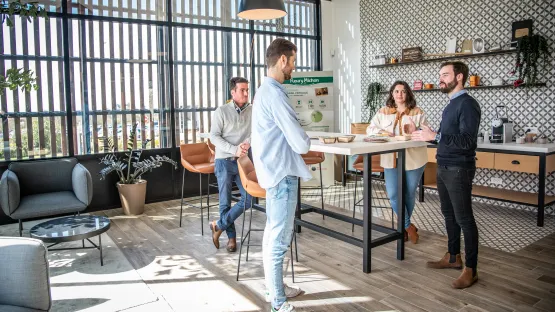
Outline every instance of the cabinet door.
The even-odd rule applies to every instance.
[[[495,153],[494,168],[500,170],[504,170],[529,173],[538,174],[539,170],[539,156],[532,156],[511,154]]]
[[[436,163],[437,162],[436,157],[437,148],[427,148],[428,160],[428,162],[432,163]]]

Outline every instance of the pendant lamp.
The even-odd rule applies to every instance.
[[[252,20],[266,20],[275,19],[283,17],[287,14],[283,0],[241,0],[239,4],[238,17],[245,19]]]

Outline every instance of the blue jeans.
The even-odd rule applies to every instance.
[[[215,173],[218,182],[219,196],[219,204],[220,218],[217,222],[218,228],[226,231],[228,238],[236,238],[236,231],[234,221],[242,214],[245,203],[249,208],[252,201],[252,197],[246,193],[242,185],[239,175],[237,161],[221,159],[215,159]],[[231,208],[232,184],[234,181],[239,188],[241,195],[241,199]]]
[[[298,177],[291,176],[287,176],[280,181],[276,186],[266,190],[266,215],[267,219],[263,239],[263,258],[266,287],[268,288],[273,307],[281,307],[286,300],[283,283],[283,260],[291,242],[296,207],[298,196]]]
[[[420,181],[425,168],[425,165],[421,167],[413,170],[406,170],[406,177],[404,186],[405,196],[405,228],[409,228],[411,221],[411,216],[414,209],[416,197],[416,190]],[[385,183],[388,197],[389,197],[393,211],[398,215],[398,192],[397,183],[398,181],[397,168],[384,168]]]

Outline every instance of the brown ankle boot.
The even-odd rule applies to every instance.
[[[419,236],[417,233],[418,229],[411,223],[407,229],[406,227],[406,233],[408,234],[408,238],[410,239],[413,244],[417,244],[419,237]]]
[[[463,265],[462,260],[460,254],[455,255],[455,262],[451,263],[450,260],[451,256],[450,253],[446,253],[442,259],[438,261],[431,261],[427,262],[427,268],[442,269],[450,268],[455,269],[461,269]]]
[[[235,252],[236,250],[236,238],[230,238],[227,244],[226,250],[229,252]]]
[[[463,271],[459,277],[452,283],[452,287],[456,289],[461,289],[469,287],[475,283],[478,279],[477,272],[475,272],[476,269],[465,267]]]
[[[219,238],[223,231],[218,228],[217,226],[217,222],[215,220],[210,223],[210,228],[212,232],[212,238],[214,246],[215,246],[218,250],[220,246],[219,243]]]

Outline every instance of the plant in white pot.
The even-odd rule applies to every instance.
[[[142,149],[134,150],[136,139],[137,123],[132,128],[127,145],[127,151],[122,156],[118,156],[112,140],[106,136],[104,139],[104,149],[111,151],[101,159],[100,163],[107,166],[100,171],[101,180],[104,180],[111,172],[116,172],[119,178],[117,185],[123,210],[126,215],[138,215],[143,213],[144,209],[147,181],[140,177],[145,173],[162,166],[164,162],[172,164],[177,170],[177,163],[173,160],[166,156],[161,156],[157,155],[143,160],[141,160],[142,151],[149,142],[149,140],[142,143]]]

